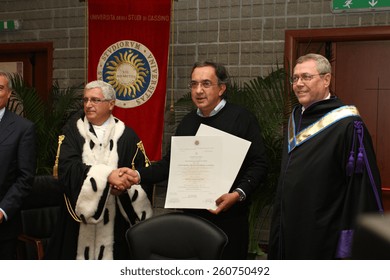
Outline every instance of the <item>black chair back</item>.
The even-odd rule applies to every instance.
[[[49,175],[43,175],[41,176],[36,176],[34,182],[32,190],[29,196],[25,199],[21,213],[21,232],[18,237],[19,242],[18,251],[18,259],[43,259],[45,250],[55,229],[60,211],[60,206],[63,202],[63,190],[57,179]]]
[[[175,212],[153,217],[147,220],[141,222],[128,229],[126,233],[126,237],[132,259],[200,259],[206,260],[209,259],[220,259],[223,251],[228,241],[226,234],[218,227],[205,219],[195,216],[178,212]]]

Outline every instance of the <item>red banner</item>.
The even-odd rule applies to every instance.
[[[117,97],[116,105],[113,114],[134,129],[143,142],[148,158],[153,161],[161,159],[166,93],[166,85],[170,27],[171,0],[156,0],[140,1],[118,0],[114,1],[100,0],[88,0],[88,81],[99,79],[108,82],[115,88]]]

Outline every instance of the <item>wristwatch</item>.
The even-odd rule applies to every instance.
[[[246,199],[246,195],[241,189],[237,188],[232,192],[237,192],[239,195],[239,202],[241,202],[245,200]]]

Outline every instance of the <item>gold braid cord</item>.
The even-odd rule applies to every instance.
[[[65,135],[59,135],[58,140],[58,145],[56,157],[55,162],[53,169],[53,175],[57,180],[58,178],[58,171],[59,159],[60,151],[62,143],[65,138]],[[72,218],[77,222],[81,223],[82,222],[80,218],[77,215],[72,207],[69,199],[66,195],[65,192],[63,195],[67,209]]]
[[[137,144],[137,149],[135,154],[133,158],[131,163],[133,171],[134,169],[135,171],[135,159],[138,153],[138,151],[141,151],[144,156],[145,160],[145,167],[149,167],[151,163],[148,157],[147,157],[145,149],[141,140]]]
[[[71,203],[69,199],[64,192],[64,198],[66,206],[68,211],[71,216],[76,222],[81,223],[82,221],[78,216],[72,207]]]
[[[138,151],[141,151],[144,156],[145,160],[145,167],[149,167],[151,164],[151,162],[147,156],[146,151],[142,142],[143,141],[139,141],[137,144],[137,149],[135,154],[133,158],[131,163],[133,171],[134,169],[135,171],[135,159],[138,153]],[[153,187],[152,202],[152,207],[155,203],[154,204],[155,191],[155,187]]]
[[[58,140],[58,146],[55,161],[55,163],[53,167],[53,175],[57,180],[58,178],[58,169],[59,159],[60,149],[63,141],[65,137],[65,135],[59,135]]]

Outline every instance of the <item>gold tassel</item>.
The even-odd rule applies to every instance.
[[[139,150],[141,151],[144,156],[145,160],[145,167],[149,167],[151,164],[151,163],[146,154],[145,148],[144,147],[142,141],[139,141],[137,144],[137,149],[135,155],[134,155],[131,163],[133,171],[134,169],[135,171],[135,162],[134,162]]]
[[[55,163],[53,167],[53,175],[57,180],[58,178],[58,169],[59,161],[60,149],[63,141],[65,137],[65,135],[59,135],[58,138],[58,145],[57,152],[55,160]]]
[[[139,148],[143,154],[145,158],[145,167],[149,167],[151,163],[146,154],[145,148],[144,147],[142,141],[141,141],[137,143],[137,148]]]

